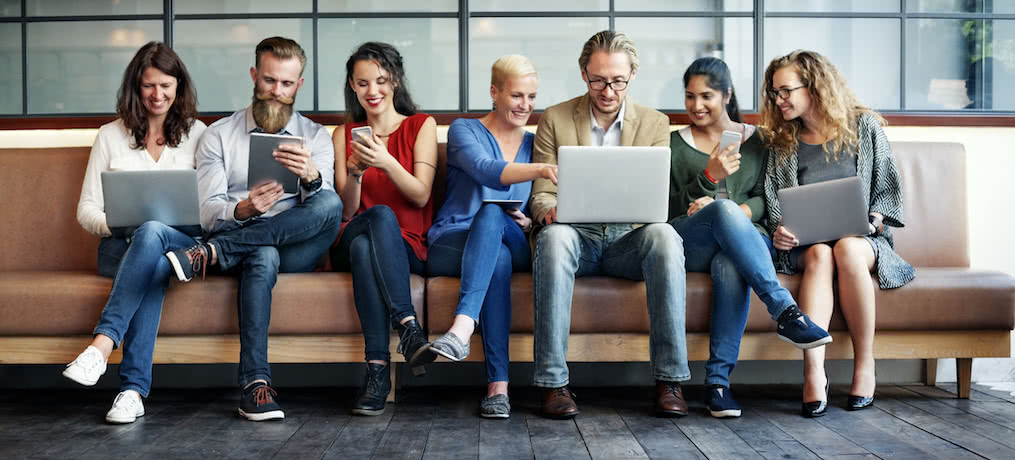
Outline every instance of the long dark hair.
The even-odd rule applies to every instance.
[[[184,65],[176,53],[164,43],[152,41],[140,48],[126,68],[118,93],[116,109],[126,128],[133,138],[132,148],[139,149],[144,148],[148,127],[148,113],[141,98],[141,80],[143,74],[149,67],[153,67],[170,76],[175,77],[177,81],[176,96],[163,125],[165,144],[172,147],[177,147],[189,131],[198,115],[196,90]]]
[[[739,123],[743,121],[740,112],[732,82],[731,74],[727,65],[723,60],[712,57],[703,57],[695,60],[686,70],[683,77],[683,82],[686,89],[692,76],[704,76],[706,85],[710,88],[720,92],[724,98],[726,94],[730,94],[730,100],[726,106],[726,110],[731,120]]]
[[[365,60],[377,62],[380,67],[389,73],[390,81],[393,87],[393,106],[397,113],[407,116],[414,115],[419,110],[410,96],[403,66],[402,56],[393,46],[380,42],[366,42],[359,46],[347,61],[346,66],[347,73],[344,92],[345,102],[345,117],[348,122],[362,122],[366,120],[366,112],[360,104],[351,85],[355,63]]]

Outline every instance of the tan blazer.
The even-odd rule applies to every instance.
[[[547,108],[540,119],[534,141],[532,162],[557,164],[557,151],[560,146],[575,146],[590,145],[590,97],[586,94]],[[621,146],[669,146],[670,133],[668,116],[651,108],[635,104],[627,99],[621,134]],[[534,222],[541,222],[546,214],[557,205],[557,186],[548,180],[543,178],[534,180],[530,205]]]

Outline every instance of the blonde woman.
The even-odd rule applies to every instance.
[[[803,273],[798,299],[801,309],[821,327],[827,328],[833,308],[833,281],[837,281],[840,306],[852,339],[855,367],[846,409],[857,410],[872,406],[875,387],[875,363],[873,355],[873,341],[875,325],[875,294],[870,275],[876,272],[881,290],[899,287],[915,278],[914,268],[895,253],[893,237],[889,227],[903,227],[901,184],[890,146],[882,128],[883,118],[859,102],[841,74],[825,57],[815,52],[798,50],[772,61],[765,73],[761,122],[771,135],[765,139],[770,152],[765,193],[768,215],[767,226],[776,249],[775,266],[782,273]],[[847,237],[831,242],[800,246],[797,237],[781,225],[781,211],[776,191],[782,188],[848,177],[859,176],[869,194],[870,234],[864,237]],[[824,369],[824,348],[804,350],[804,382],[802,416],[815,417],[825,414],[828,384]]]
[[[453,325],[447,333],[433,342],[431,351],[452,361],[461,361],[468,356],[470,338],[478,325],[482,332],[488,380],[487,394],[481,404],[480,415],[489,418],[507,418],[511,412],[508,396],[508,344],[511,315],[510,279],[513,271],[528,271],[530,264],[529,249],[525,233],[533,226],[527,206],[504,209],[486,200],[519,200],[524,204],[528,199],[533,178],[546,178],[556,182],[556,165],[530,163],[534,136],[523,129],[531,114],[538,87],[538,74],[528,58],[510,54],[493,63],[490,90],[494,110],[479,119],[458,119],[451,124],[448,135],[448,166],[446,199],[429,231],[430,252],[428,268],[431,275],[461,277],[461,291]]]

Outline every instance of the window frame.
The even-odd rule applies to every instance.
[[[163,20],[164,42],[172,46],[175,20],[311,19],[314,39],[312,44],[313,68],[313,110],[302,112],[318,121],[327,124],[341,124],[342,113],[320,111],[318,20],[336,18],[453,18],[458,20],[459,97],[457,110],[426,110],[438,117],[438,123],[447,124],[456,118],[481,116],[485,111],[469,111],[469,49],[470,19],[478,18],[533,17],[607,17],[612,31],[617,17],[729,18],[750,17],[754,24],[754,70],[752,94],[753,107],[760,108],[759,88],[763,77],[765,20],[769,18],[886,18],[900,20],[900,110],[881,111],[891,124],[913,126],[982,126],[1015,127],[1015,110],[966,109],[952,110],[906,110],[906,72],[907,25],[910,19],[1015,20],[1015,14],[918,12],[908,12],[907,0],[900,0],[899,12],[767,12],[764,0],[753,0],[753,11],[617,11],[613,0],[606,11],[575,11],[541,12],[536,11],[470,12],[469,0],[458,0],[458,12],[319,12],[317,0],[313,0],[311,12],[282,13],[175,14],[172,0],[163,0],[163,14],[72,16],[26,16],[26,0],[21,0],[21,16],[0,17],[0,23],[16,23],[21,25],[22,110],[20,114],[0,114],[0,129],[63,128],[94,128],[116,117],[110,113],[55,113],[49,114],[29,113],[27,24],[38,22],[104,21],[111,20]],[[686,124],[689,120],[684,110],[667,110],[671,123]],[[207,121],[217,119],[231,112],[208,112],[201,117]],[[750,121],[757,121],[757,109],[744,115]],[[536,124],[538,113],[529,121]]]

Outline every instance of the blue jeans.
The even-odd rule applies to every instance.
[[[509,348],[509,337],[511,321],[511,272],[528,270],[530,262],[529,249],[524,232],[498,205],[486,204],[481,207],[469,229],[447,233],[431,244],[428,256],[428,271],[433,276],[461,277],[461,286],[458,306],[455,313],[468,316],[478,323],[482,335],[488,382],[508,382]]]
[[[754,290],[766,305],[773,321],[787,308],[796,304],[789,292],[781,286],[775,272],[770,251],[763,237],[735,202],[723,199],[711,203],[688,218],[670,222],[684,241],[687,272],[707,272],[711,274],[713,285],[710,324],[710,357],[706,364],[706,384],[730,385],[729,376],[736,365],[740,343],[748,317],[750,305],[750,288]]]
[[[659,381],[680,382],[691,378],[687,360],[685,333],[685,266],[681,239],[670,225],[660,223],[647,225],[632,231],[629,225],[607,224],[589,224],[577,225],[553,224],[544,228],[537,236],[533,264],[535,329],[534,334],[535,386],[553,388],[568,385],[569,379],[566,358],[570,328],[571,303],[575,277],[602,274],[628,279],[645,281],[650,325],[650,358],[655,379]]]
[[[342,204],[337,194],[329,190],[322,190],[295,206],[273,217],[254,219],[239,227],[214,234],[208,242],[216,247],[219,268],[225,272],[239,275],[238,312],[241,345],[238,381],[242,387],[260,378],[271,383],[270,367],[267,358],[267,351],[272,293],[279,272],[308,272],[314,269],[318,260],[327,250],[336,237],[339,229]]]
[[[153,352],[161,315],[163,301],[171,271],[168,261],[164,256],[166,252],[195,245],[196,241],[183,233],[156,221],[149,221],[136,228],[129,240],[108,237],[101,240],[99,247],[98,270],[101,275],[113,277],[113,285],[108,299],[93,333],[105,335],[113,341],[116,348],[126,341],[119,370],[121,380],[120,391],[133,390],[147,398],[151,385]]]
[[[337,271],[352,271],[355,304],[364,335],[366,360],[390,361],[389,342],[391,327],[407,317],[416,315],[411,299],[409,273],[425,274],[425,264],[418,260],[408,243],[403,238],[395,214],[388,206],[375,205],[357,216],[346,226],[336,247],[331,250],[331,261]]]

